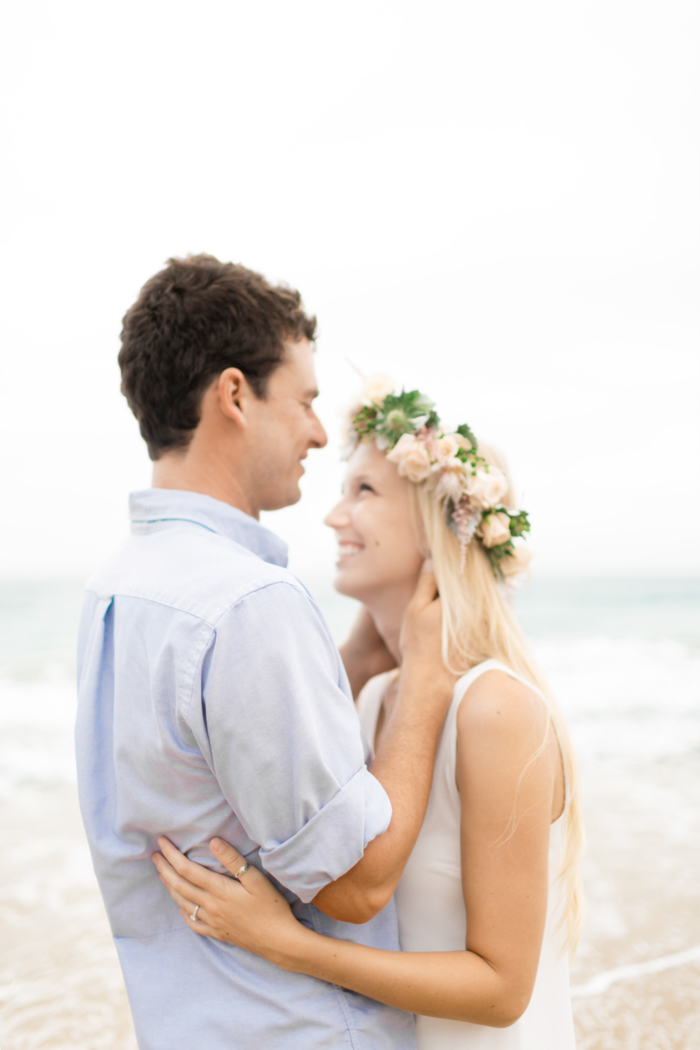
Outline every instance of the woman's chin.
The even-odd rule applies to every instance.
[[[362,586],[361,581],[353,577],[354,574],[346,567],[342,565],[338,565],[333,583],[334,588],[339,594],[362,601],[367,588]]]

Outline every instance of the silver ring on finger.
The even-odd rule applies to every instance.
[[[245,862],[238,870],[234,875],[234,879],[239,879],[246,873],[250,866],[248,862]]]
[[[197,914],[199,910],[200,906],[198,903],[194,908],[193,912],[190,917],[192,921],[197,921]]]

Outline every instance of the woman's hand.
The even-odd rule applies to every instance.
[[[295,919],[287,901],[258,869],[251,865],[239,879],[227,878],[189,860],[166,838],[158,838],[162,853],[153,853],[152,858],[162,882],[180,909],[180,913],[187,926],[196,933],[230,943],[269,960],[279,966],[291,969],[297,947],[309,931]],[[209,844],[213,854],[233,875],[245,864],[245,858],[222,839],[216,838]],[[191,918],[197,905],[196,919]]]
[[[436,700],[444,718],[452,698],[452,691],[459,676],[446,668],[443,657],[442,642],[443,636],[442,607],[431,558],[423,563],[414,593],[404,615],[399,642],[403,660],[401,676],[426,676],[432,687],[428,696]]]

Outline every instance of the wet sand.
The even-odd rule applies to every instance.
[[[133,1050],[136,1046],[120,971],[83,837],[74,788],[62,787],[54,790],[26,788],[0,806],[0,945],[0,1046],[5,1050]],[[585,779],[589,845],[585,872],[589,902],[586,928],[571,980],[579,988],[599,973],[626,964],[637,964],[700,944],[700,755],[684,759],[644,765],[588,764]],[[696,1050],[700,1045],[700,961],[619,982],[602,994],[574,999],[579,1050]]]
[[[586,926],[572,974],[572,984],[582,986],[599,972],[675,954],[700,944],[700,755],[691,755],[684,759],[625,767],[588,766],[584,780],[588,845],[585,873],[588,907]],[[602,994],[574,1000],[579,1050],[696,1050],[700,1045],[700,962],[692,962],[660,973],[619,981]]]

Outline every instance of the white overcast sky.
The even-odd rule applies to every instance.
[[[338,491],[337,412],[356,380],[344,359],[430,393],[447,419],[468,424],[505,450],[535,524],[532,542],[542,574],[700,574],[700,480],[698,259],[700,197],[699,6],[692,0],[564,2],[277,2],[25,2],[6,13],[0,46],[3,103],[0,445],[0,575],[83,575],[115,546],[126,531],[126,494],[149,485],[149,461],[120,390],[116,360],[121,317],[146,279],[171,255],[205,250],[293,284],[319,318],[320,413],[335,442],[309,466],[303,503],[266,521],[292,541],[298,572],[325,571],[333,546],[319,521]]]

